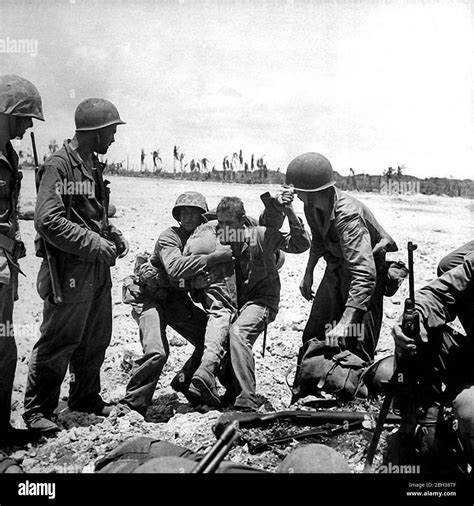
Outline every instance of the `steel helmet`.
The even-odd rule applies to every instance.
[[[180,219],[179,213],[182,207],[195,207],[201,210],[202,214],[208,212],[208,208],[207,203],[205,197],[201,193],[193,191],[188,191],[178,196],[178,197],[174,206],[172,210],[172,215],[178,222]]]
[[[42,109],[42,103],[40,95],[36,87],[31,82],[24,78],[17,75],[9,74],[0,76],[0,113],[16,116],[32,117],[42,121],[44,121]]]
[[[90,98],[82,101],[77,107],[75,113],[75,121],[76,131],[91,131],[107,127],[113,125],[126,124],[120,117],[118,110],[111,102],[105,99],[97,98]]]
[[[281,462],[277,469],[276,473],[350,473],[351,471],[345,459],[341,454],[329,447],[321,444],[309,444],[298,446]]]
[[[286,184],[293,186],[295,190],[304,191],[321,191],[335,184],[333,169],[328,159],[319,153],[309,152],[298,156],[290,162],[286,172]]]
[[[373,363],[367,370],[364,376],[364,381],[368,389],[368,393],[372,396],[380,395],[384,393],[384,386],[385,382],[389,381],[393,374],[395,367],[395,360],[393,355],[389,355]]]

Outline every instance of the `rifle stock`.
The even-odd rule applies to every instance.
[[[42,241],[48,264],[54,301],[57,305],[63,302],[60,280],[58,275],[57,260],[51,248],[51,245],[47,241],[42,238]],[[35,177],[36,191],[38,191],[39,185],[38,175],[39,167],[39,163],[35,139],[34,132],[30,133],[35,166]]]

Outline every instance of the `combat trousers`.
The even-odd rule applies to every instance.
[[[267,324],[273,321],[276,316],[276,312],[261,304],[249,302],[244,305],[230,328],[229,343],[229,356],[230,368],[224,368],[225,379],[221,379],[228,389],[230,397],[235,398],[234,407],[239,408],[247,408],[254,409],[258,408],[256,393],[255,363],[252,349],[255,342]],[[227,376],[230,372],[231,382]]]
[[[106,264],[97,262],[88,263],[78,262],[67,265],[62,284],[64,303],[54,304],[49,296],[44,300],[43,321],[40,330],[40,338],[34,347],[31,355],[25,395],[25,412],[23,416],[26,422],[40,414],[50,419],[58,404],[61,386],[69,365],[70,383],[68,405],[71,410],[94,412],[105,404],[100,395],[100,369],[104,360],[106,350],[111,340],[112,322],[111,287],[110,269]]]
[[[210,374],[215,375],[221,365],[224,355],[228,348],[229,332],[231,323],[237,312],[237,292],[235,276],[232,264],[219,265],[222,280],[213,283],[203,291],[203,304],[206,310],[208,318],[207,323],[204,344],[204,350],[202,358],[202,367],[206,369]]]
[[[328,264],[313,301],[311,311],[302,336],[303,344],[316,336],[320,340],[325,340],[326,333],[338,323],[345,309],[351,280],[350,272],[342,264]],[[382,323],[383,313],[383,294],[385,283],[385,255],[377,257],[376,266],[376,283],[374,292],[369,302],[368,307],[360,323],[353,326],[352,335],[346,341],[347,349],[354,353],[367,362],[373,361]]]
[[[13,323],[13,308],[16,295],[17,275],[12,273],[10,282],[7,284],[0,283],[0,324],[2,327],[0,335],[0,431],[10,425],[11,402],[17,358],[17,349],[14,336],[11,331]]]
[[[191,356],[180,371],[184,374],[183,386],[188,386],[194,373],[199,366],[202,358],[205,329],[207,320],[206,314],[193,303],[188,296],[168,299],[161,302],[149,301],[144,303],[141,315],[134,310],[133,315],[139,326],[140,339],[143,349],[143,356],[136,361],[136,368],[133,372],[126,389],[126,393],[121,402],[139,412],[144,413],[150,404],[164,366],[169,355],[169,346],[165,331],[168,325],[190,342],[195,348]]]

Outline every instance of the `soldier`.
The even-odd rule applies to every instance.
[[[334,173],[329,160],[317,153],[307,153],[297,157],[289,164],[286,175],[286,183],[293,186],[299,198],[303,201],[305,214],[312,233],[310,255],[300,290],[304,298],[309,301],[314,298],[310,315],[303,333],[303,343],[315,337],[326,342],[328,346],[339,346],[346,348],[366,361],[373,361],[383,315],[383,292],[385,284],[385,252],[398,250],[396,244],[379,224],[369,209],[361,202],[335,187]],[[315,296],[312,291],[314,267],[322,256],[326,262],[326,269]]]
[[[69,365],[70,383],[68,405],[70,409],[105,416],[111,413],[111,406],[100,397],[100,371],[112,332],[111,281],[110,266],[127,254],[129,247],[121,232],[109,224],[107,214],[109,195],[108,181],[103,180],[103,167],[96,154],[105,154],[114,141],[117,125],[125,124],[114,105],[106,99],[92,98],[81,101],[75,112],[76,136],[71,140],[67,140],[61,149],[47,159],[38,176],[39,185],[35,214],[35,227],[39,235],[37,256],[44,256],[43,240],[55,258],[63,301],[59,304],[53,297],[48,260],[44,258],[38,274],[38,291],[44,302],[41,335],[31,354],[25,397],[24,419],[28,426],[45,433],[58,431],[58,426],[50,419],[58,404],[61,385]]]
[[[237,197],[223,197],[217,208],[217,218],[221,242],[230,244],[234,255],[238,298],[238,315],[230,327],[229,340],[229,355],[230,367],[224,368],[222,380],[227,388],[224,401],[233,405],[234,409],[245,411],[255,410],[258,406],[256,394],[255,364],[252,351],[253,345],[268,323],[274,320],[278,311],[281,286],[276,261],[276,251],[281,250],[291,253],[302,253],[310,247],[310,239],[301,222],[292,208],[293,192],[287,191],[282,193],[273,209],[273,214],[278,210],[280,215],[280,224],[274,228],[269,226],[247,226],[246,221],[246,214],[242,200]],[[288,218],[291,232],[284,234],[278,230],[283,224],[286,215]],[[262,224],[275,224],[274,217],[268,214],[263,219]],[[263,202],[269,199],[275,202],[268,193],[261,196]]]
[[[25,256],[25,249],[20,235],[17,211],[18,199],[22,174],[18,169],[18,157],[11,144],[11,139],[22,138],[26,130],[33,125],[32,118],[44,121],[40,96],[35,86],[27,80],[17,75],[5,75],[0,77],[0,323],[4,331],[0,340],[0,444],[20,444],[28,442],[33,436],[30,432],[13,428],[10,424],[11,401],[17,357],[17,349],[12,331],[13,302],[18,299],[17,291],[19,266],[18,259]]]
[[[204,278],[208,268],[233,259],[230,247],[221,246],[208,255],[196,255],[184,256],[183,251],[187,240],[198,226],[206,220],[202,215],[209,210],[204,196],[198,192],[188,191],[178,197],[172,211],[173,216],[180,225],[168,228],[159,235],[150,263],[144,265],[140,274],[143,283],[154,284],[158,290],[161,286],[167,286],[167,294],[161,300],[151,297],[144,302],[141,315],[135,311],[134,316],[139,325],[140,337],[144,354],[137,362],[138,366],[128,384],[125,396],[120,402],[119,414],[125,414],[127,410],[133,409],[144,415],[150,404],[160,376],[169,354],[169,347],[166,335],[166,326],[170,326],[196,347],[191,357],[171,382],[172,388],[182,393],[191,401],[197,400],[189,392],[190,382],[201,361],[207,318],[206,313],[193,303],[188,293],[195,283],[198,276]],[[164,269],[167,278],[163,283],[161,269]]]
[[[443,433],[440,424],[443,406],[452,406],[464,444],[471,467],[474,463],[474,371],[472,366],[474,359],[474,318],[472,310],[474,306],[474,261],[473,240],[454,251],[440,262],[438,270],[442,274],[416,293],[415,306],[420,318],[420,336],[423,343],[417,348],[414,341],[402,333],[401,322],[395,325],[392,331],[395,342],[397,357],[416,353],[416,370],[419,371],[420,391],[416,397],[419,401],[418,410],[418,422],[421,428],[423,462],[426,467],[423,471],[429,470],[438,471],[432,467],[438,462],[432,455],[439,443],[438,436]],[[453,330],[449,325],[458,316],[466,335]],[[400,444],[407,443],[401,434]]]

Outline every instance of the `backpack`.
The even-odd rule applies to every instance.
[[[300,348],[298,364],[294,383],[292,389],[293,401],[309,395],[318,395],[322,391],[334,395],[340,400],[347,401],[353,398],[358,394],[363,397],[367,397],[367,390],[363,382],[364,375],[368,364],[359,357],[348,350],[341,351],[339,347],[328,347],[324,341],[314,338],[309,340]]]

